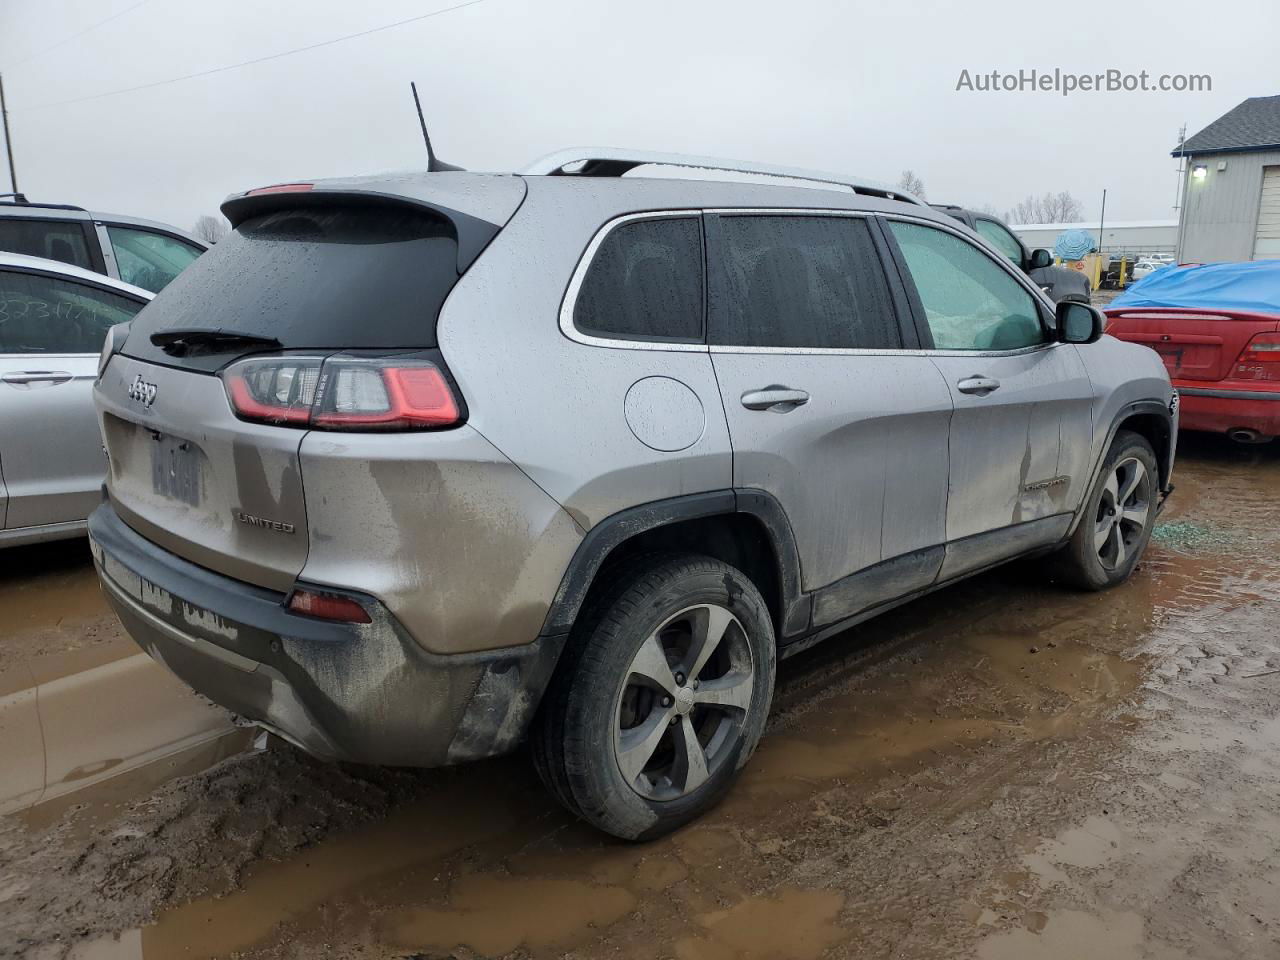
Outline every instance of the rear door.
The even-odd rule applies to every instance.
[[[899,252],[923,339],[931,344],[930,357],[950,390],[955,409],[950,426],[950,491],[946,525],[947,559],[942,576],[951,577],[1060,537],[1087,483],[1092,434],[1093,389],[1075,347],[1051,340],[1047,309],[1028,288],[1019,270],[997,260],[957,231],[924,223],[888,218],[886,224]]]
[[[104,262],[87,214],[72,214],[69,210],[64,217],[17,216],[0,213],[0,250],[57,261],[100,273],[105,273]]]
[[[945,383],[927,357],[907,352],[898,316],[901,292],[891,284],[883,266],[888,255],[877,229],[863,215],[805,213],[722,213],[708,216],[710,350],[730,430],[735,487],[761,490],[780,501],[796,537],[805,591],[817,591],[814,623],[827,623],[931,583],[940,563],[945,531],[948,423],[952,405]],[[900,565],[882,567],[883,578],[874,573],[878,564],[900,558]]]
[[[109,326],[131,320],[145,303],[124,294],[53,274],[9,268],[0,270],[0,464],[9,500],[4,527],[10,529],[84,520],[99,500],[99,491],[106,468],[92,402],[92,385],[104,336]]]

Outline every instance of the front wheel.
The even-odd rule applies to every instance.
[[[1149,542],[1155,522],[1158,504],[1159,476],[1154,451],[1146,438],[1128,431],[1120,431],[1112,442],[1101,473],[1083,508],[1083,514],[1071,539],[1059,558],[1059,572],[1074,585],[1086,590],[1102,590],[1122,582],[1129,577]]]
[[[767,717],[776,671],[775,639],[768,608],[753,582],[735,567],[707,557],[683,556],[644,561],[623,570],[577,626],[545,698],[532,736],[535,765],[548,788],[573,812],[604,831],[624,839],[639,840],[658,837],[701,815],[723,797],[756,747]]]

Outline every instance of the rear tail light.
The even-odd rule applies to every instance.
[[[100,378],[112,356],[122,348],[131,327],[131,320],[123,323],[115,324],[108,328],[100,354],[97,367],[97,374]]]
[[[391,357],[369,358],[347,355],[328,357],[284,354],[249,358],[230,365],[221,374],[232,409],[242,420],[313,429],[362,431],[377,430],[399,431],[437,429],[456,425],[463,420],[461,405],[447,376],[438,363],[419,357]]]
[[[354,623],[371,623],[371,618],[367,611],[357,601],[345,596],[296,588],[288,600],[288,608],[291,612],[327,620]]]
[[[1254,336],[1241,353],[1236,363],[1234,374],[1235,379],[1271,381],[1280,381],[1280,333],[1262,333]]]

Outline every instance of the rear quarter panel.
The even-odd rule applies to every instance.
[[[611,348],[570,341],[559,329],[559,313],[570,279],[587,245],[600,226],[621,213],[638,211],[620,208],[617,183],[586,184],[566,178],[531,178],[527,201],[453,291],[441,313],[438,327],[439,345],[469,407],[469,424],[513,461],[585,529],[627,507],[676,496],[731,487],[732,469],[728,431],[709,353],[703,348],[685,351]],[[667,411],[658,407],[646,412],[651,418],[684,417],[676,433],[697,438],[681,451],[658,451],[641,442],[631,428],[638,422],[623,411],[630,389],[640,381],[655,377],[679,381],[696,395],[698,403]],[[684,208],[698,204],[666,205],[658,202],[648,209]]]

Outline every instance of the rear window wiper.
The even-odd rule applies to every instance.
[[[254,346],[277,347],[283,346],[277,338],[232,331],[213,329],[189,328],[191,329],[173,329],[156,332],[150,336],[150,341],[167,353],[178,356],[185,355],[193,349],[204,348],[212,350],[241,346]]]

